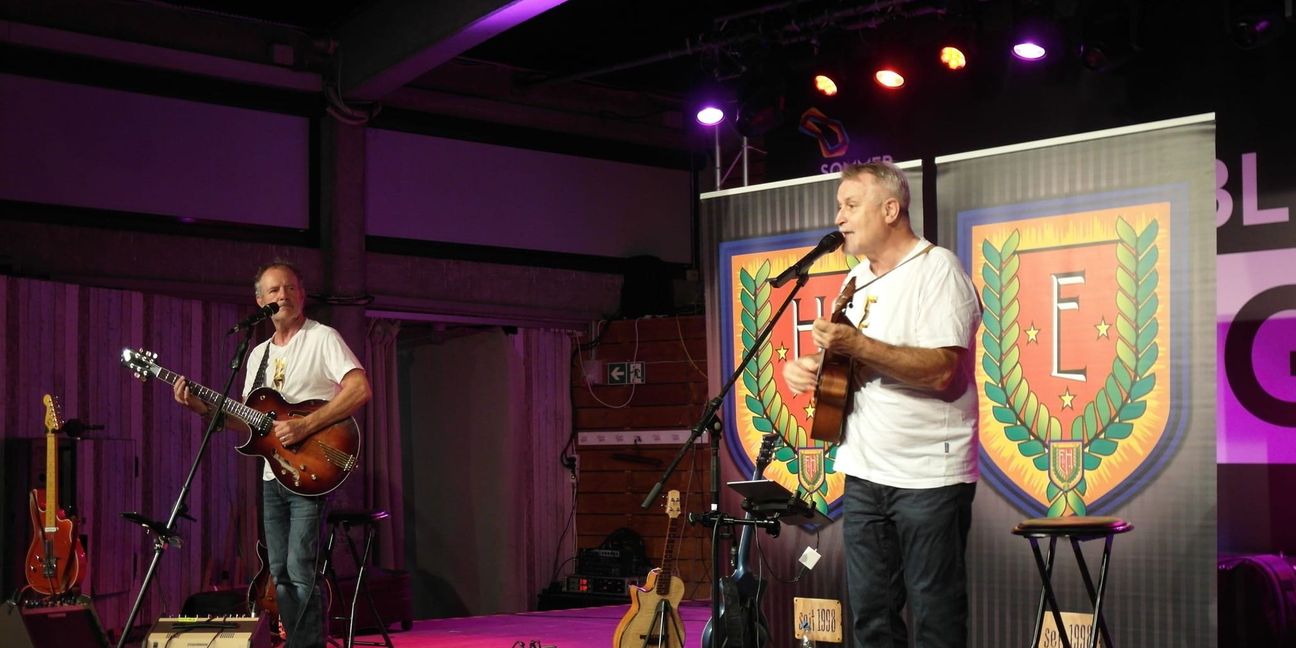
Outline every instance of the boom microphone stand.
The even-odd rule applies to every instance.
[[[188,507],[186,501],[199,465],[206,451],[213,432],[221,427],[227,395],[242,364],[254,329],[250,325],[243,328],[246,333],[238,346],[230,365],[231,370],[222,393],[213,405],[214,415],[208,424],[190,470],[182,487],[168,519],[165,524],[146,518],[137,512],[122,513],[123,517],[142,526],[154,535],[154,554],[134,604],[117,643],[117,648],[124,648],[132,626],[139,613],[146,593],[156,573],[162,554],[169,545],[181,546],[182,540],[175,528],[177,518],[181,516],[191,519],[187,514]]]
[[[717,414],[725,398],[748,364],[760,349],[795,296],[809,280],[809,263],[797,269],[797,283],[784,300],[780,307],[753,343],[717,395],[709,401],[699,422],[692,428],[692,432],[641,505],[642,510],[649,508],[655,500],[680,461],[704,431],[710,431],[711,467],[711,503],[709,512],[702,515],[689,514],[689,521],[713,527],[711,604],[712,610],[711,624],[714,629],[719,622],[721,593],[720,588],[721,573],[719,545],[716,532],[721,525],[728,527],[741,524],[763,527],[773,535],[778,535],[779,524],[778,520],[755,518],[746,519],[728,517],[720,511],[720,489],[719,442],[722,426]]]

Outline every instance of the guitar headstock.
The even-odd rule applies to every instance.
[[[53,434],[63,427],[62,415],[58,398],[46,393],[42,399],[45,409],[44,424],[47,434]]]
[[[677,490],[670,490],[667,495],[666,511],[668,516],[673,519],[678,517],[681,511],[680,506],[680,492]]]
[[[856,278],[852,277],[848,283],[844,287],[834,302],[833,313],[838,314],[843,313],[850,303],[854,296],[857,289],[856,282]]]
[[[158,368],[155,362],[158,354],[143,349],[133,350],[123,348],[121,360],[122,364],[132,371],[135,377],[142,382],[146,382],[150,376],[157,374]]]
[[[773,451],[775,447],[781,439],[777,432],[770,432],[763,436],[761,445],[758,452],[756,464],[756,477],[761,477],[772,460]]]

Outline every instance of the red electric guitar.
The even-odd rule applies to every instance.
[[[44,424],[46,431],[46,489],[32,489],[30,496],[30,507],[33,529],[33,538],[26,557],[26,578],[31,588],[43,595],[54,597],[77,592],[87,570],[87,558],[78,533],[78,525],[75,517],[70,517],[58,506],[58,444],[55,433],[63,427],[57,401],[53,396],[47,394],[42,397],[45,408]]]

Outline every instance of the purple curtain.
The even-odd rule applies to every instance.
[[[157,352],[157,364],[218,390],[222,390],[236,342],[223,336],[224,329],[244,314],[245,307],[123,291],[0,276],[0,367],[0,441],[4,441],[6,470],[27,464],[30,483],[44,470],[43,393],[60,398],[64,416],[103,426],[74,444],[76,491],[59,498],[76,506],[86,541],[88,574],[83,585],[106,629],[119,631],[141,587],[143,576],[153,556],[152,537],[119,515],[131,510],[165,523],[199,450],[203,431],[201,420],[176,405],[165,382],[138,383],[120,361],[124,347]],[[181,517],[175,525],[184,543],[165,550],[136,624],[149,625],[161,615],[178,613],[185,599],[193,593],[220,587],[244,588],[256,570],[256,477],[260,464],[235,452],[231,447],[244,441],[231,432],[216,432],[202,457],[187,499],[189,519]],[[0,560],[19,561],[31,539],[24,494],[40,484],[28,483],[4,494],[8,546]],[[26,583],[20,570],[15,572],[18,582],[4,582],[7,592]]]
[[[535,594],[547,587],[553,578],[555,567],[575,555],[575,532],[572,526],[573,482],[568,471],[561,465],[560,456],[572,432],[570,389],[571,340],[568,332],[542,329],[521,329],[514,338],[510,389],[515,415],[511,446],[518,449],[513,491],[529,495],[513,499],[514,515],[525,522],[520,527],[529,531],[518,537],[524,544],[517,553],[518,573],[524,579],[514,590],[526,600],[516,601],[514,610],[533,609]]]
[[[402,463],[397,362],[396,352],[400,323],[394,320],[374,319],[369,323],[364,362],[372,387],[372,397],[365,409],[364,433],[366,446],[363,451],[364,499],[368,508],[387,510],[391,517],[377,535],[375,551],[380,566],[393,569],[403,568],[405,560],[404,539],[404,503],[402,491]]]

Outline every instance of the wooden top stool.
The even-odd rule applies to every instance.
[[[1024,520],[1012,530],[1013,534],[1025,537],[1030,541],[1036,564],[1043,584],[1037,611],[1037,616],[1030,648],[1038,646],[1042,631],[1046,602],[1051,611],[1064,648],[1072,648],[1051,581],[1056,542],[1061,537],[1070,539],[1080,572],[1093,607],[1093,616],[1089,638],[1089,648],[1096,648],[1100,631],[1105,647],[1114,648],[1109,632],[1101,613],[1113,537],[1133,529],[1133,525],[1123,519],[1115,517],[1075,516],[1058,518],[1036,518]],[[1080,547],[1081,542],[1102,538],[1105,542],[1096,588]],[[1048,538],[1049,544],[1047,557],[1040,552],[1039,540]]]

